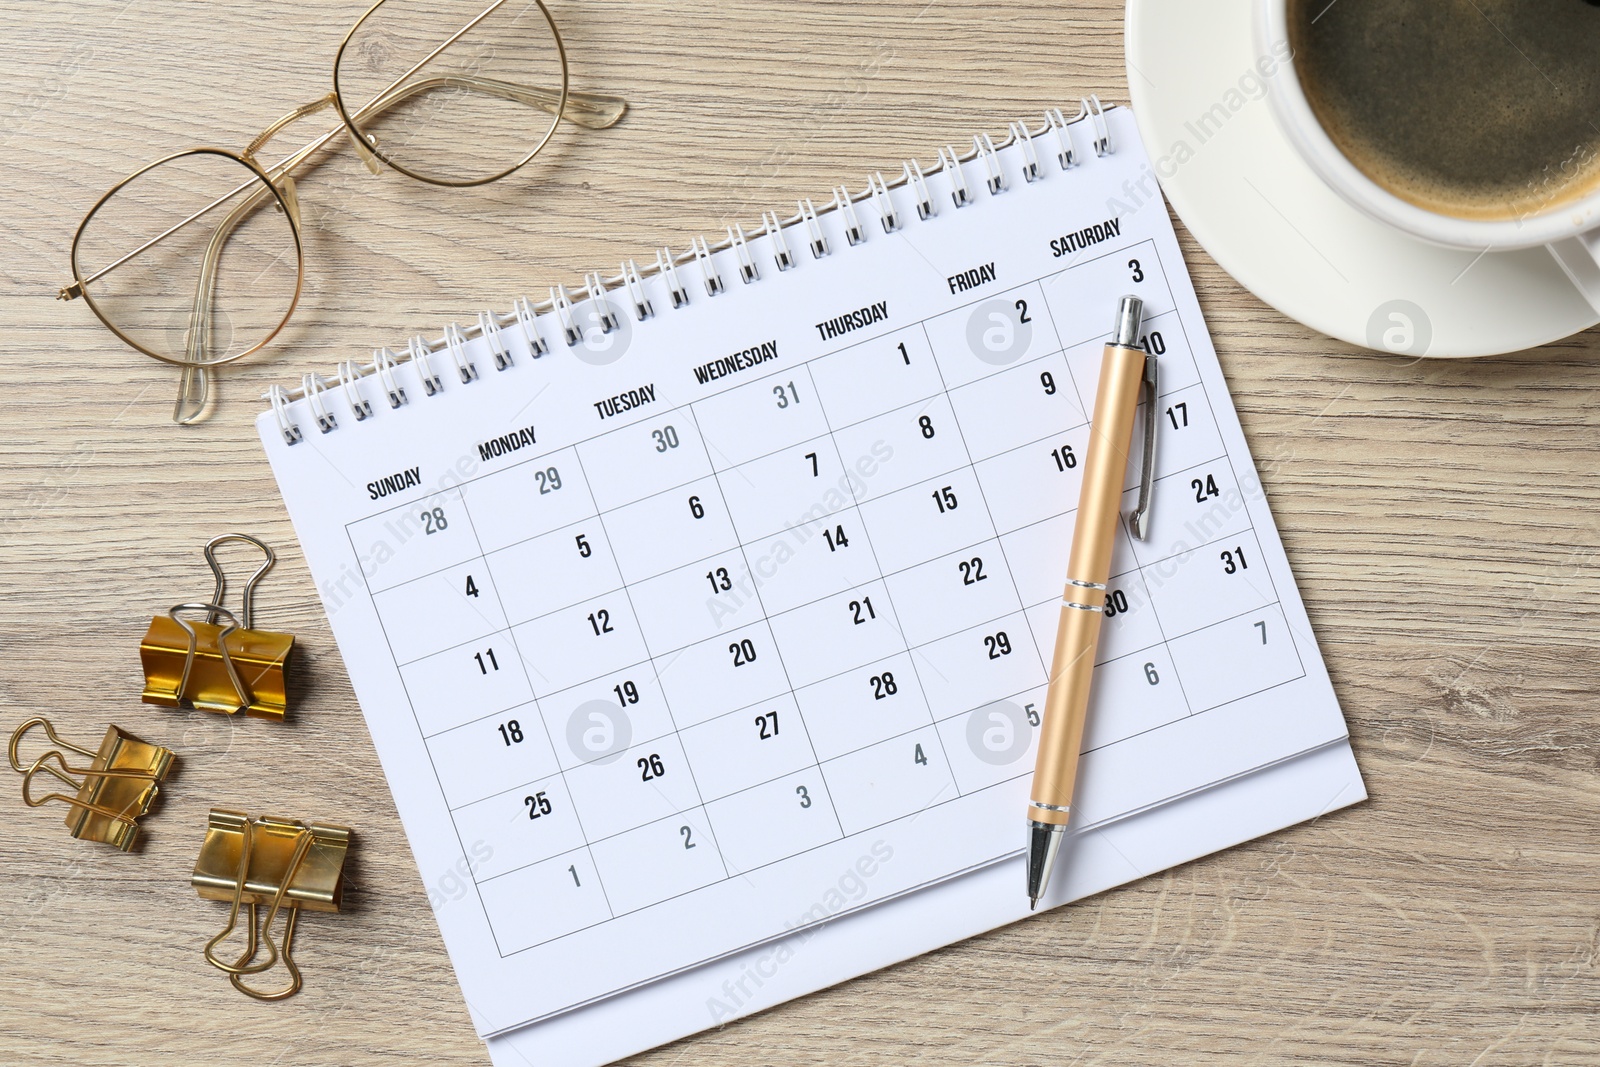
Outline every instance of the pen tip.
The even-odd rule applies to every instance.
[[[1037,903],[1037,897],[1030,897],[1030,912],[1035,911]]]

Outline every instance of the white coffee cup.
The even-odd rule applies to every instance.
[[[1600,186],[1582,198],[1519,218],[1499,220],[1466,219],[1438,213],[1403,200],[1369,178],[1346,157],[1322,127],[1304,93],[1291,58],[1286,66],[1291,76],[1276,78],[1268,97],[1277,122],[1296,151],[1330,188],[1359,210],[1379,222],[1438,245],[1474,251],[1505,251],[1546,245],[1577,288],[1600,313]],[[1258,54],[1288,54],[1287,0],[1255,0],[1255,43]]]

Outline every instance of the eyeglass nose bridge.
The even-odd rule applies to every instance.
[[[337,98],[335,93],[331,92],[290,111],[261,132],[241,153],[242,157],[253,162],[258,162],[255,157],[278,133],[303,118],[336,105]],[[369,171],[374,174],[380,173],[382,163],[367,145],[347,127],[346,131],[353,146]],[[274,175],[275,181],[288,181],[289,177],[286,166],[285,172],[281,177]],[[293,199],[292,191],[287,198]]]

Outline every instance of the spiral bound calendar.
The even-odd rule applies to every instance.
[[[1077,803],[1083,823],[1065,855],[1053,905],[1362,798],[1344,724],[1130,114],[1087,103],[1070,122],[1059,112],[900,173],[707,243],[494,312],[274,392],[258,426],[362,706],[477,1029],[502,1062],[598,1063],[1025,915],[1022,819],[1100,357],[1120,294],[1144,298],[1146,348],[1160,358],[1155,483],[1148,539],[1118,538]]]

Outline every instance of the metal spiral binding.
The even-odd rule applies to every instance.
[[[919,163],[915,160],[906,160],[904,164],[904,184],[912,189],[916,197],[916,209],[919,219],[925,221],[933,217],[936,213],[926,178]]]
[[[780,272],[789,270],[795,264],[785,237],[783,225],[776,212],[763,213],[763,228],[765,235],[771,240],[774,260]]]
[[[759,279],[759,271],[750,252],[747,239],[741,226],[736,225],[728,229],[728,236],[739,263],[740,274],[744,283],[748,284]]]
[[[582,333],[573,317],[571,301],[563,285],[550,288],[550,302],[559,322],[568,347],[575,347],[582,339]]]
[[[300,429],[288,418],[287,405],[290,401],[289,393],[281,386],[275,385],[269,388],[267,396],[281,433],[288,445],[295,445],[303,439]]]
[[[892,233],[899,229],[899,219],[881,172],[876,172],[868,177],[868,190],[879,213],[881,224],[885,233]]]
[[[355,361],[347,360],[339,363],[337,367],[338,378],[347,402],[355,415],[357,421],[364,421],[372,415],[371,404],[362,394],[358,384],[363,372]]]
[[[708,294],[713,297],[725,291],[723,282],[712,258],[712,253],[703,236],[691,239],[691,249],[700,267]],[[731,234],[730,243],[722,247],[731,247]]]
[[[637,320],[643,321],[653,316],[654,312],[652,304],[644,290],[643,282],[635,260],[629,259],[622,263],[621,277],[635,307]]]
[[[834,206],[843,219],[846,238],[849,245],[856,246],[865,240],[850,192],[846,186],[838,186],[834,192]],[[869,186],[869,196],[871,191]]]
[[[408,344],[408,353],[410,361],[418,370],[425,394],[430,397],[437,395],[442,389],[442,384],[438,375],[433,371],[430,356],[435,349],[431,348],[425,338],[419,335],[413,337]]]
[[[595,315],[603,333],[610,333],[618,329],[620,325],[605,298],[607,290],[600,272],[593,272],[585,275],[585,296],[593,307]]]
[[[520,297],[514,304],[513,314],[516,321],[521,324],[533,358],[538,359],[548,353],[548,346],[537,326],[537,314],[526,297]]]
[[[445,332],[446,346],[457,366],[462,384],[468,384],[478,378],[478,372],[475,364],[466,353],[464,336],[458,326],[453,323],[446,327]]]
[[[829,254],[829,247],[825,236],[822,232],[817,212],[810,198],[798,202],[800,213],[800,217],[806,224],[809,236],[809,246],[815,259],[819,259]]]
[[[894,233],[905,225],[891,194],[902,188],[912,193],[917,219],[925,221],[937,214],[928,177],[947,176],[953,205],[959,209],[975,202],[963,165],[980,162],[989,194],[1000,195],[1009,188],[998,152],[1017,145],[1023,157],[1022,176],[1029,183],[1044,177],[1037,138],[1054,136],[1058,169],[1071,170],[1082,162],[1071,128],[1087,121],[1091,148],[1100,157],[1115,152],[1104,107],[1097,96],[1081,100],[1076,114],[1069,120],[1059,108],[1045,111],[1042,124],[1031,128],[1026,120],[1008,123],[1006,138],[997,145],[986,132],[974,137],[971,150],[960,154],[952,145],[937,150],[937,165],[926,171],[917,160],[905,160],[901,174],[889,181],[879,171],[869,175],[866,189],[858,194],[841,185],[820,210],[808,199],[798,200],[796,214],[784,220],[775,212],[763,213],[757,238],[765,237],[779,273],[797,266],[785,231],[801,227],[814,260],[831,254],[819,215],[837,212],[849,245],[867,240],[855,205],[871,200],[886,233]],[[569,347],[583,342],[584,332],[575,320],[573,297],[559,284],[539,303],[518,297],[509,313],[480,312],[475,323],[464,328],[452,323],[437,340],[418,335],[409,339],[403,361],[387,348],[376,349],[370,366],[346,360],[337,366],[337,383],[357,422],[375,417],[371,403],[362,396],[359,383],[365,377],[376,377],[393,410],[408,404],[408,396],[395,374],[402,361],[414,367],[425,395],[432,398],[444,389],[430,357],[448,351],[465,385],[480,379],[466,345],[482,338],[498,371],[515,366],[503,330],[518,325],[535,361],[550,352],[540,322],[554,317]],[[644,282],[653,277],[665,283],[675,309],[686,306],[691,299],[677,268],[697,263],[710,297],[727,291],[713,256],[732,250],[745,283],[760,279],[760,267],[743,228],[736,223],[716,245],[696,236],[685,253],[662,247],[644,268],[627,259],[613,278],[594,271],[584,277],[583,299],[591,304],[601,331],[610,333],[621,325],[606,298],[608,291],[625,290],[639,322],[656,314]],[[306,374],[297,391],[274,385],[265,394],[286,444],[297,444],[304,438],[289,412],[289,404],[304,398],[322,433],[332,432],[340,426],[324,400],[330,383],[316,374]]]
[[[971,203],[971,194],[961,167],[961,162],[953,145],[938,150],[939,166],[937,173],[947,173],[952,179],[952,201],[958,209]],[[976,150],[972,156],[976,156]]]
[[[492,310],[478,313],[478,336],[484,339],[490,348],[497,371],[504,371],[513,365],[513,359],[509,348],[506,344],[500,327]]]
[[[1009,126],[1012,143],[1020,145],[1024,156],[1023,174],[1026,182],[1032,183],[1040,177],[1039,161],[1032,137],[1029,133],[1025,123],[1017,122]]]
[[[682,284],[677,273],[675,261],[669,247],[657,251],[657,273],[667,281],[675,309],[686,306],[689,300],[687,291]]]
[[[975,149],[984,162],[987,173],[987,186],[991,195],[997,195],[1007,189],[1003,171],[995,148],[988,134],[984,133],[974,138]]]
[[[379,348],[374,351],[373,369],[385,391],[392,409],[397,409],[408,402],[404,388],[397,383],[393,373],[399,363],[391,350],[387,348]]]
[[[321,433],[326,434],[337,428],[337,422],[335,416],[327,410],[323,395],[327,385],[321,377],[313,372],[302,376],[302,391],[310,406]]]

